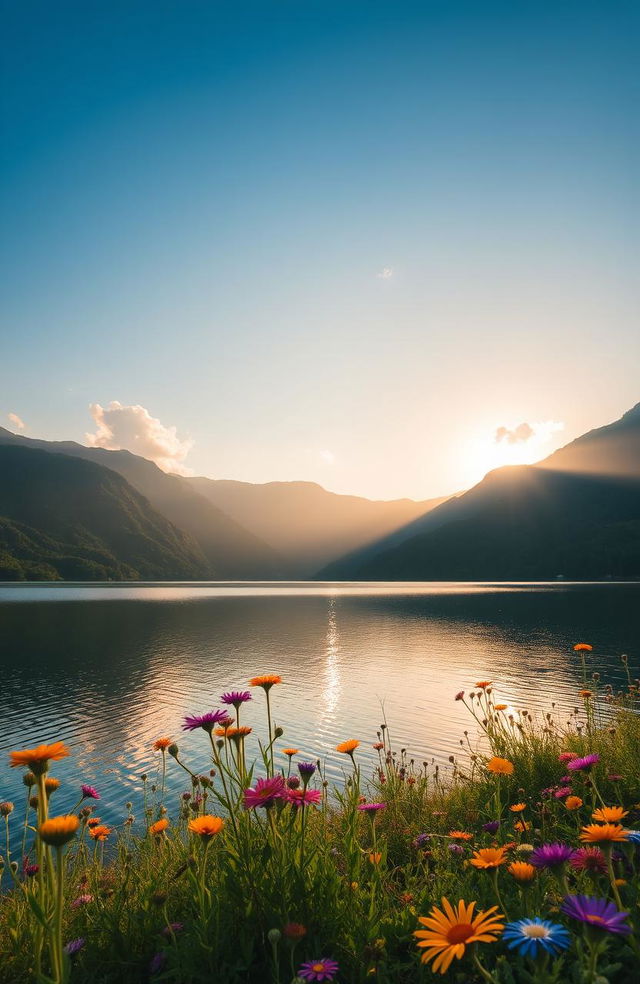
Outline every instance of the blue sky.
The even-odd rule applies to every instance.
[[[500,462],[536,459],[585,430],[615,418],[640,399],[637,266],[638,80],[639,7],[632,3],[359,2],[302,0],[69,3],[4,4],[2,111],[2,357],[0,365],[0,424],[16,413],[32,436],[86,440],[139,450],[166,443],[165,467],[253,481],[299,478],[374,497],[426,497],[460,489]],[[495,429],[527,422],[534,433],[528,440],[495,442]],[[100,414],[114,400],[123,409]]]

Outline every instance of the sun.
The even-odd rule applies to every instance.
[[[496,429],[478,432],[469,437],[461,452],[461,458],[464,463],[463,473],[467,487],[477,484],[486,474],[494,469],[506,466],[534,464],[547,455],[552,449],[549,444],[552,433],[561,429],[561,425],[551,426],[552,421],[544,424],[534,424],[531,428],[532,432],[528,439],[511,443],[506,440],[496,440]]]

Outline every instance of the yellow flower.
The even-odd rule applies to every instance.
[[[69,755],[69,749],[62,741],[49,744],[42,744],[33,749],[26,749],[10,752],[10,764],[12,768],[21,766],[29,768],[35,775],[41,775],[47,771],[49,761],[57,761]]]
[[[79,826],[79,819],[74,815],[66,815],[52,818],[45,821],[39,826],[38,831],[40,837],[43,842],[49,845],[57,847],[61,847],[73,838]]]
[[[513,763],[506,759],[494,756],[489,761],[486,766],[487,770],[496,775],[511,775],[514,771]]]
[[[595,824],[583,826],[580,836],[580,840],[587,843],[612,842],[623,842],[627,840],[628,836],[628,831],[623,828],[621,824],[606,823],[604,824]]]
[[[154,836],[162,834],[169,826],[169,819],[163,818],[152,824],[149,828],[149,834]]]
[[[579,796],[571,795],[566,798],[564,804],[567,810],[572,811],[576,810],[581,808],[583,804],[583,800]]]
[[[518,803],[510,806],[510,811],[516,813],[524,811],[526,808],[526,803]]]
[[[492,869],[498,867],[506,862],[506,850],[503,846],[499,848],[486,848],[475,851],[470,863],[478,869]]]
[[[204,815],[193,819],[188,823],[189,830],[204,839],[209,839],[220,833],[224,826],[224,820],[218,817],[211,815]]]
[[[536,874],[536,868],[527,862],[515,861],[510,864],[507,870],[517,882],[529,882],[533,880]]]
[[[266,691],[270,690],[271,687],[282,682],[282,678],[278,675],[272,674],[266,674],[268,675],[257,676],[249,680],[249,685],[256,687],[261,687]]]
[[[343,742],[336,746],[336,751],[342,753],[351,755],[359,745],[361,743],[357,740],[352,739]]]
[[[613,807],[603,807],[596,810],[592,813],[593,819],[601,822],[610,823],[619,823],[628,815],[628,811],[624,810],[624,808],[619,806],[615,806]]]
[[[419,917],[419,922],[428,929],[414,931],[418,947],[426,949],[421,958],[423,964],[433,960],[433,971],[445,974],[454,959],[462,959],[466,946],[478,942],[494,942],[504,928],[503,915],[497,913],[497,905],[474,916],[475,902],[467,904],[461,899],[455,908],[443,897],[442,902],[443,911],[433,906],[428,917]]]

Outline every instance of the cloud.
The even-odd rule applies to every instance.
[[[85,438],[89,446],[115,450],[125,449],[153,461],[164,471],[185,476],[193,473],[183,462],[193,446],[193,440],[180,440],[177,435],[176,427],[165,427],[158,418],[153,418],[145,408],[139,405],[124,406],[117,401],[113,401],[105,408],[98,403],[91,404],[89,408],[97,427],[96,433],[86,433]]]
[[[377,278],[386,280],[392,278],[394,273],[393,269],[390,267],[385,267],[376,274]]]
[[[14,426],[18,430],[23,430],[27,427],[25,423],[15,412],[11,412],[7,415],[9,420]]]
[[[536,444],[544,443],[555,433],[564,429],[564,422],[551,421],[536,422],[532,425],[524,422],[511,429],[504,426],[498,427],[495,433],[495,442],[500,443],[504,441],[511,445],[528,442],[534,439]]]
[[[331,465],[335,464],[335,455],[329,449],[324,449],[319,452],[321,460],[325,463]]]

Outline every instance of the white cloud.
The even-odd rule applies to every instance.
[[[27,427],[25,423],[15,412],[10,412],[8,415],[8,419],[14,426],[17,430],[23,430]]]
[[[553,434],[564,429],[564,422],[551,421],[536,422],[532,425],[524,422],[512,428],[504,426],[498,427],[495,433],[495,443],[505,442],[511,445],[528,442],[538,445],[548,441]]]
[[[376,278],[385,280],[393,278],[394,272],[391,267],[385,267],[375,275],[378,277]]]
[[[96,433],[86,433],[85,438],[89,446],[115,450],[125,449],[153,461],[165,471],[181,475],[190,475],[193,471],[184,465],[184,460],[193,446],[193,441],[178,439],[176,427],[165,427],[158,418],[153,418],[145,408],[139,405],[124,406],[117,401],[113,401],[105,408],[98,403],[90,405],[89,409],[97,427]]]
[[[512,429],[502,426],[498,427],[495,434],[495,440],[497,444],[504,440],[509,444],[514,444],[527,441],[534,436],[534,430],[528,423],[524,422]]]

